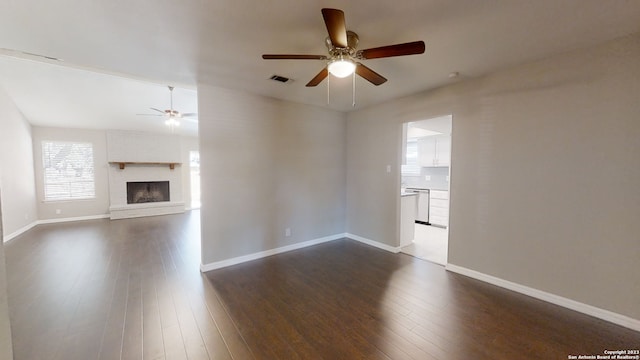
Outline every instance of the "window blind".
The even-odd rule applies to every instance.
[[[93,147],[92,143],[65,142],[53,141],[43,141],[42,144],[44,183],[44,201],[50,201],[95,198],[94,168]]]

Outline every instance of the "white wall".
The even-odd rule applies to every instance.
[[[94,130],[61,128],[41,127],[33,126],[33,148],[35,168],[35,178],[38,202],[38,220],[46,220],[92,216],[100,216],[108,214],[109,202],[108,168],[106,146],[106,133],[102,130]],[[93,143],[95,186],[96,195],[95,199],[55,201],[44,201],[42,153],[42,144],[44,140],[63,141],[88,142]],[[60,209],[60,214],[56,214],[56,209]]]
[[[418,120],[453,113],[449,263],[640,320],[640,267],[637,262],[640,255],[640,100],[640,35],[635,35],[590,48],[559,55],[437,90],[412,96],[348,114],[348,232],[391,245],[397,233],[395,198],[398,190],[400,124],[404,121]],[[382,169],[390,163],[396,173],[389,177]]]
[[[400,244],[399,220],[400,192],[400,180],[399,175],[401,163],[400,147],[402,135],[401,122],[395,121],[398,117],[398,109],[394,107],[382,106],[353,112],[348,115],[347,130],[347,233],[359,236],[397,248]],[[392,171],[388,174],[387,165],[391,166]]]
[[[198,91],[201,170],[202,178],[202,263],[206,264],[329,236],[345,233],[345,183],[346,167],[345,156],[346,116],[338,112],[199,84]],[[286,227],[291,228],[291,237],[285,237]]]
[[[106,132],[107,140],[107,160],[110,162],[172,162],[179,163],[181,160],[181,141],[179,136],[175,135],[136,131],[110,130]]]
[[[30,125],[5,92],[0,88],[0,184],[4,193],[2,208],[5,242],[26,228],[33,225],[37,219],[36,201],[32,144],[32,131]]]

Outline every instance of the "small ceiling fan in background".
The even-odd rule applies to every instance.
[[[355,73],[377,86],[384,83],[388,80],[357,60],[363,60],[419,54],[425,53],[425,42],[418,41],[361,50],[357,50],[359,38],[355,32],[346,30],[344,11],[338,9],[322,8],[322,14],[329,36],[325,41],[329,55],[316,55],[266,54],[262,55],[262,59],[273,60],[322,60],[327,61],[327,65],[310,81],[306,84],[307,88],[316,86],[331,74],[337,77],[342,78]]]
[[[173,128],[180,125],[180,120],[183,119],[187,120],[197,121],[197,113],[182,113],[178,111],[173,108],[173,94],[174,86],[168,86],[170,93],[170,108],[165,110],[161,110],[150,106],[150,109],[157,112],[157,114],[136,114],[142,116],[151,116],[162,117],[166,118],[165,124]]]

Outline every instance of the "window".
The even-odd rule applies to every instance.
[[[43,141],[42,146],[44,181],[44,200],[48,201],[82,199],[95,198],[94,168],[93,147],[91,143],[62,142],[54,141]]]
[[[200,162],[199,151],[190,151],[190,167],[193,168],[199,168],[200,164]]]
[[[416,139],[408,139],[406,145],[406,164],[401,166],[401,171],[402,175],[420,175],[421,168],[418,162],[418,143]]]

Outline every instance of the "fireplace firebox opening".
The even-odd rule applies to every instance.
[[[127,204],[145,203],[154,202],[166,202],[170,201],[169,181],[150,181],[146,182],[127,182]]]

